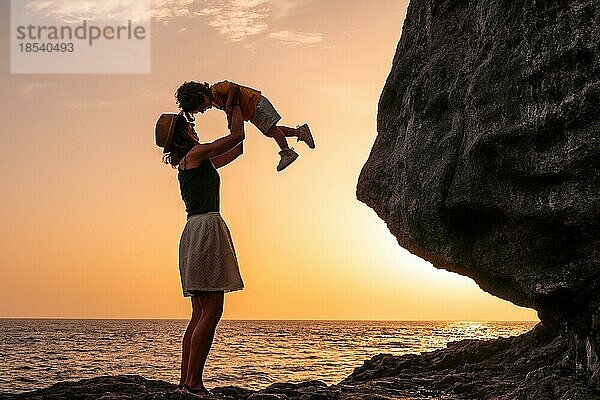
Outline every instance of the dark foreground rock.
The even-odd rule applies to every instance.
[[[298,383],[276,383],[258,392],[231,386],[212,389],[220,400],[385,400],[389,399],[420,400],[425,399],[458,400],[600,400],[600,382],[585,386],[574,377],[568,362],[568,339],[553,334],[540,324],[531,331],[520,336],[495,340],[466,340],[450,343],[446,349],[427,353],[396,356],[381,354],[367,361],[339,384],[329,385],[317,380]],[[109,400],[142,399],[149,400],[194,399],[194,396],[175,393],[175,385],[160,381],[148,380],[136,375],[106,376],[56,384],[48,388],[18,395],[0,395],[3,400]]]
[[[519,305],[535,308],[544,324],[569,336],[570,356],[567,361],[583,381],[600,379],[600,6],[599,0],[413,0],[410,4],[389,77],[380,98],[377,121],[378,135],[358,181],[357,197],[376,211],[403,247],[438,267],[472,277],[483,290]]]
[[[520,336],[495,340],[466,340],[450,343],[446,349],[423,354],[398,357],[387,355],[378,355],[356,370],[342,382],[352,384],[385,380],[416,389],[425,388],[445,399],[442,394],[450,395],[454,399],[538,400],[546,399],[567,400],[600,399],[600,382],[592,386],[579,382],[573,374],[568,361],[568,339],[554,334],[539,323],[533,330]]]

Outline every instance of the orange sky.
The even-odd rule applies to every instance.
[[[291,141],[301,157],[283,173],[276,173],[277,146],[248,123],[244,156],[221,171],[221,211],[232,232],[246,289],[226,295],[224,319],[388,319],[535,320],[535,312],[498,299],[480,290],[472,280],[436,268],[399,247],[383,221],[355,198],[356,180],[376,135],[375,117],[378,98],[388,73],[406,11],[405,1],[307,0],[212,0],[208,1],[156,0],[161,12],[152,25],[152,73],[147,75],[11,75],[7,58],[0,66],[2,138],[0,172],[2,185],[0,201],[0,317],[188,318],[190,301],[182,296],[177,265],[178,239],[186,219],[175,171],[161,163],[161,151],[153,144],[153,126],[159,113],[176,111],[172,93],[185,80],[215,81],[227,79],[262,90],[283,117],[281,123],[292,126],[309,121],[317,144],[316,151]],[[224,113],[214,109],[198,118],[197,130],[202,141],[209,141],[227,133]],[[9,31],[4,28],[0,45],[3,54],[9,54]],[[9,2],[0,3],[3,27],[9,25]],[[246,13],[243,26],[231,22],[237,12]]]

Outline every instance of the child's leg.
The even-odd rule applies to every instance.
[[[286,137],[297,137],[298,135],[298,129],[284,126],[278,126],[278,127],[283,133]]]
[[[284,131],[274,124],[267,132],[267,136],[274,138],[281,149],[279,153],[281,158],[277,167],[277,171],[281,171],[288,166],[298,158],[298,154],[294,150],[289,148]]]
[[[269,130],[268,132],[268,136],[273,137],[281,149],[281,150],[288,149],[289,147],[287,143],[286,136],[280,127],[273,125]],[[287,128],[290,129],[292,128]]]

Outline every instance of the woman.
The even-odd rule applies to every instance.
[[[229,230],[219,213],[219,192],[220,178],[217,170],[233,161],[243,153],[243,141],[245,137],[240,106],[234,106],[229,122],[230,134],[220,138],[211,143],[201,144],[192,124],[188,119],[190,115],[198,112],[198,108],[191,107],[178,96],[178,102],[182,111],[179,115],[163,114],[156,125],[156,144],[164,148],[164,162],[179,168],[178,177],[182,198],[186,206],[187,220],[180,239],[179,248],[179,264],[183,295],[191,298],[192,315],[184,335],[182,346],[181,376],[178,390],[204,396],[213,396],[203,383],[203,370],[213,339],[215,330],[223,312],[224,293],[243,289],[243,283]]]

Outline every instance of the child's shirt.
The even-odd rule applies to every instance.
[[[260,91],[247,87],[239,85],[240,89],[239,97],[242,116],[244,121],[249,121],[252,117],[255,109],[261,95]],[[223,81],[214,84],[210,87],[213,106],[224,111],[231,84],[229,81]]]

